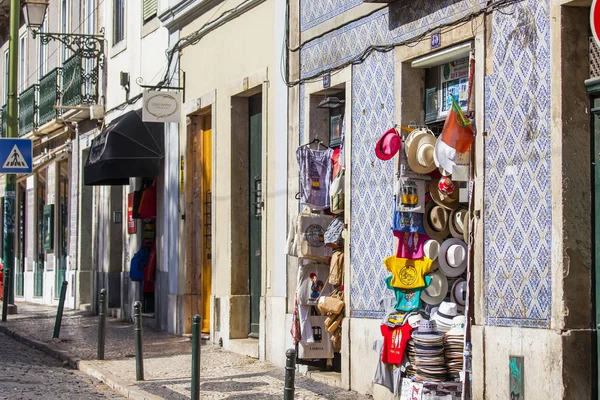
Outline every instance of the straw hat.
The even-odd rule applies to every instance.
[[[427,174],[436,169],[434,157],[436,138],[433,134],[428,131],[413,131],[406,140],[407,145],[406,150],[408,164],[413,171],[420,174]]]
[[[427,304],[436,305],[441,303],[445,298],[448,291],[448,282],[446,276],[438,270],[431,274],[432,280],[429,286],[422,291],[421,296],[421,300]]]
[[[439,189],[439,180],[431,180],[429,184],[429,190],[432,200],[439,205],[449,210],[453,210],[459,207],[459,192],[460,191],[456,190],[452,193],[448,195],[441,193]]]
[[[423,223],[426,234],[431,238],[441,242],[449,235],[449,214],[446,209],[438,205],[434,201],[429,201],[426,206],[424,218],[423,219]]]
[[[465,225],[465,218],[468,211],[466,208],[461,207],[452,211],[450,215],[449,224],[449,229],[452,236],[459,239],[463,239],[465,235],[466,226]]]
[[[440,254],[438,258],[440,269],[447,277],[457,277],[464,273],[467,267],[468,251],[466,244],[461,240],[456,238],[452,238],[444,241],[441,246],[440,250]]]
[[[470,211],[467,211],[464,216],[463,227],[463,239],[466,244],[469,245],[470,225],[471,214]]]

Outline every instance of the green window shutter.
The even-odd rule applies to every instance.
[[[143,18],[144,22],[149,20],[157,14],[158,0],[143,0]]]

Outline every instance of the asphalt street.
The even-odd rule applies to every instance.
[[[0,333],[0,399],[20,400],[33,399],[122,399],[122,396],[112,391],[109,387],[89,376],[62,364],[62,362],[38,350],[31,348]]]

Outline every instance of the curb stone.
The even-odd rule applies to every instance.
[[[28,337],[16,329],[0,325],[0,333],[12,338],[33,348],[40,350],[53,357],[69,364],[71,368],[76,369],[101,381],[112,389],[126,397],[136,400],[158,400],[163,398],[157,396],[143,390],[136,385],[124,380],[120,379],[111,373],[93,365],[89,361],[85,361],[67,351],[54,348],[53,346],[35,339]]]

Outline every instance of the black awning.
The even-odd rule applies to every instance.
[[[84,169],[84,185],[128,185],[130,177],[154,177],[159,175],[160,169],[160,161],[164,155],[164,123],[142,122],[142,110],[135,110],[127,113],[111,122],[92,142],[89,154]]]

